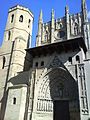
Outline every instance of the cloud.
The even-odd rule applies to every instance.
[[[90,10],[88,13],[88,18],[90,18]]]

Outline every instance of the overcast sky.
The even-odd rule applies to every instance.
[[[35,40],[38,26],[37,27],[38,23],[38,18],[40,10],[41,8],[43,12],[43,16],[44,22],[50,21],[51,15],[51,13],[52,7],[55,11],[55,18],[58,18],[64,16],[65,12],[65,5],[68,5],[70,9],[70,12],[71,14],[76,13],[81,11],[81,0],[2,0],[2,2],[0,2],[0,46],[3,40],[3,36],[6,23],[7,19],[8,11],[9,8],[14,6],[18,4],[22,5],[29,8],[33,13],[34,15],[34,20],[33,31],[32,42],[32,46],[36,45],[35,44]],[[90,16],[90,0],[85,0],[87,1],[88,12],[89,18]]]

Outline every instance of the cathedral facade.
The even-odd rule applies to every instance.
[[[29,45],[31,45],[32,31],[33,21],[34,17],[31,11],[27,8],[18,5],[13,7],[9,9],[7,22],[6,27],[4,34],[3,44],[0,49],[0,120],[89,120],[90,118],[90,79],[89,81],[90,75],[90,24],[87,17],[87,6],[85,0],[81,0],[81,12],[74,14],[70,14],[68,5],[65,8],[65,16],[61,18],[55,19],[54,9],[51,13],[51,21],[44,23],[43,20],[43,14],[41,10],[38,23],[38,30],[36,38],[36,47],[30,48],[29,49]]]

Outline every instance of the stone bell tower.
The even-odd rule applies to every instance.
[[[4,41],[8,41],[9,40],[13,41],[17,38],[19,37],[25,39],[27,41],[30,37],[30,41],[31,41],[32,31],[33,14],[30,12],[28,8],[25,8],[21,6],[18,5],[9,9],[7,22],[5,31],[4,36]]]
[[[25,49],[29,47],[29,45],[31,46],[32,29],[33,18],[33,14],[29,11],[30,10],[21,6],[17,5],[17,6],[10,8],[9,11],[8,18],[5,31],[4,36],[4,41],[3,39],[4,44],[6,42],[12,41],[11,42],[14,44],[12,49],[13,49],[11,68],[12,69],[11,72],[12,70],[11,74],[14,74],[10,76],[15,76],[16,73],[22,71],[23,71],[24,62],[26,53],[25,54]]]
[[[24,70],[24,68],[26,53],[25,48],[26,50],[29,46],[29,45],[31,46],[32,29],[33,21],[33,15],[31,11],[27,8],[17,5],[9,9],[7,22],[5,30],[4,35],[3,43],[0,49],[0,79],[1,77],[0,84],[0,120],[3,120],[5,112],[5,108],[6,98],[7,100],[6,96],[7,90],[9,86],[13,86],[13,84],[14,83],[10,82],[10,79],[18,74]]]

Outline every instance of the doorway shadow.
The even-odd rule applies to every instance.
[[[75,118],[79,119],[79,115],[78,117],[79,111],[79,102],[78,89],[78,85],[77,83],[66,68],[61,66],[62,67],[56,67],[52,68],[50,72],[48,73],[49,81],[50,94],[53,104],[53,120],[59,120],[61,117],[61,120],[70,120],[71,118]]]

